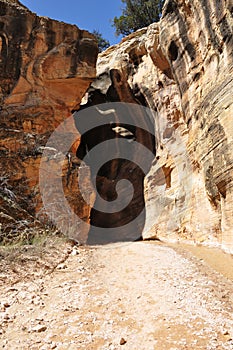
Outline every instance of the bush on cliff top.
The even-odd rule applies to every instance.
[[[114,17],[113,21],[113,25],[116,29],[116,35],[127,35],[139,29],[147,26],[160,20],[162,9],[165,0],[121,0],[125,6],[120,17]]]

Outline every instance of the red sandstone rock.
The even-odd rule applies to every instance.
[[[1,187],[10,189],[15,196],[19,206],[34,216],[38,213],[41,203],[38,187],[38,171],[42,152],[40,147],[45,145],[49,136],[62,121],[71,115],[71,111],[77,108],[90,83],[95,77],[95,67],[98,50],[93,36],[86,31],[80,30],[75,26],[37,16],[17,1],[8,1],[0,0],[0,51],[1,55],[0,70],[1,90],[0,88],[1,110],[0,131],[1,135],[0,147],[1,161],[1,173],[6,182]],[[76,195],[72,205],[77,209],[80,205],[77,190],[77,180],[72,172],[73,180],[65,190],[68,194]],[[4,190],[1,199],[1,209],[4,214],[11,216],[6,203],[9,199]],[[66,170],[63,177],[67,176]],[[14,220],[18,216],[14,214]]]

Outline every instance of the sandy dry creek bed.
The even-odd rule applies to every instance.
[[[25,253],[7,266],[2,252],[0,276],[1,307],[0,314],[0,349],[45,349],[85,349],[162,350],[203,349],[207,350],[224,349],[233,349],[233,257],[218,251],[206,248],[191,247],[180,245],[169,245],[153,242],[137,242],[133,243],[115,244],[100,247],[77,247],[66,243],[35,256]]]

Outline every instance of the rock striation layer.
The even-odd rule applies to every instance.
[[[156,155],[151,168],[144,180],[144,194],[146,214],[143,232],[144,239],[157,238],[165,240],[188,240],[193,242],[219,246],[228,251],[233,251],[233,222],[232,218],[233,202],[233,155],[233,100],[232,96],[233,86],[232,72],[233,66],[233,38],[232,34],[233,22],[232,18],[233,10],[232,1],[168,0],[165,4],[161,22],[142,29],[123,39],[119,45],[111,47],[99,56],[97,67],[97,77],[90,87],[86,106],[106,102],[114,102],[118,101],[138,104],[152,108],[154,115],[154,131],[156,144],[155,151]],[[110,178],[112,174],[111,170],[105,177]]]
[[[233,89],[233,17],[233,1],[208,1],[196,0],[194,1],[167,1],[160,26],[160,39],[164,53],[168,59],[174,79],[179,91],[184,119],[188,132],[188,136],[185,145],[191,168],[191,189],[184,192],[186,198],[190,196],[183,215],[178,215],[177,230],[181,232],[183,237],[199,242],[221,245],[224,249],[233,251],[233,222],[232,218],[233,202],[233,123],[232,115],[233,109],[232,93]]]
[[[17,1],[10,1],[0,0],[0,74],[1,86],[0,90],[1,110],[0,128],[1,138],[0,145],[1,167],[1,218],[6,227],[13,228],[18,220],[22,221],[22,216],[26,220],[33,221],[35,216],[41,208],[41,201],[38,188],[38,170],[43,149],[49,136],[60,123],[70,115],[73,109],[77,109],[82,98],[96,74],[97,44],[93,36],[86,31],[80,30],[76,26],[63,23],[43,17],[38,17]],[[81,211],[80,216],[87,216],[84,207],[78,199],[77,178],[75,164],[67,162],[64,166],[64,185],[66,194],[71,197],[71,201],[75,209]],[[15,205],[15,211],[11,214],[12,201]]]

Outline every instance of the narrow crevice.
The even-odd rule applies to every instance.
[[[138,156],[132,152],[132,144],[135,140],[149,150],[150,154],[155,155],[155,139],[153,135],[144,129],[153,131],[154,127],[146,112],[139,109],[138,115],[129,109],[125,112],[124,123],[116,111],[112,114],[107,123],[99,126],[81,135],[81,141],[76,154],[79,159],[85,159],[87,165],[90,167],[92,182],[96,187],[99,194],[109,205],[117,199],[118,195],[116,189],[121,180],[128,180],[133,187],[133,196],[131,200],[124,209],[113,213],[109,213],[92,208],[90,215],[90,229],[87,244],[104,244],[112,242],[127,241],[134,241],[140,239],[144,227],[145,221],[144,178],[151,166],[152,159],[148,156],[148,161],[144,160],[145,173],[135,162]],[[112,83],[104,95],[97,86],[89,88],[89,96],[87,104],[82,106],[81,110],[99,104],[94,115],[99,121],[107,117],[102,115],[100,110],[105,104],[114,108],[114,104],[111,106],[111,102],[125,102],[133,103],[140,106],[147,106],[146,99],[137,85],[132,91],[119,70],[112,70],[108,73]],[[98,154],[98,162],[103,165],[99,168],[97,175],[93,173],[93,169],[96,159],[91,159],[91,150],[98,145],[109,140],[113,141],[112,148],[113,155],[112,160],[106,162],[106,154]],[[79,131],[83,128],[80,125],[81,121],[76,117],[76,126]],[[121,158],[121,154],[125,154],[125,151],[128,155],[128,160]],[[97,198],[94,206],[98,208],[99,199]],[[118,194],[120,196],[125,196],[124,192],[127,188]],[[99,81],[99,86],[104,86],[103,82]],[[98,85],[97,80],[94,85]],[[129,230],[127,225],[131,225]],[[122,147],[122,139],[124,142]]]

